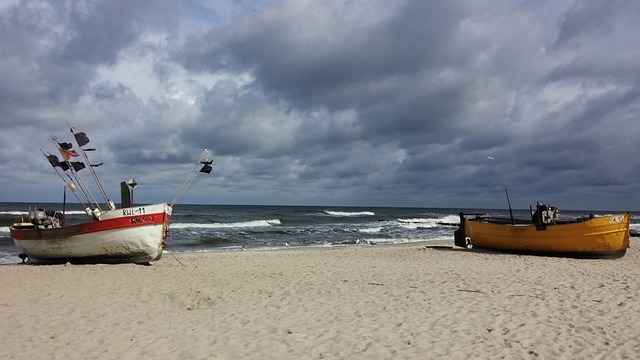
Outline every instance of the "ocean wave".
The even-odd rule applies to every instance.
[[[266,227],[270,226],[281,225],[280,219],[272,219],[270,220],[257,220],[241,222],[229,223],[177,223],[171,224],[171,228],[178,229],[201,228],[207,228],[211,229],[220,228],[237,228],[260,227]]]
[[[327,215],[339,217],[356,217],[369,216],[373,216],[376,214],[373,212],[369,211],[349,212],[336,211],[324,210],[324,211]]]
[[[458,224],[460,223],[460,219],[459,215],[448,215],[438,219],[439,222],[447,224]]]
[[[435,236],[437,237],[423,238],[407,238],[403,237],[393,238],[368,238],[364,241],[355,241],[354,244],[357,245],[366,245],[364,246],[373,245],[403,244],[416,243],[420,242],[439,241],[445,240],[446,241],[451,240],[451,236]],[[340,243],[335,245],[352,245],[350,244]]]

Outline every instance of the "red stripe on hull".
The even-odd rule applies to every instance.
[[[73,236],[87,234],[96,233],[104,231],[117,230],[154,225],[159,225],[166,224],[168,228],[170,221],[170,215],[166,213],[162,212],[160,213],[122,217],[95,221],[87,223],[72,225],[56,228],[32,229],[10,229],[11,237],[17,240],[44,240],[66,238]]]

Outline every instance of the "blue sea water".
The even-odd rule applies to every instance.
[[[440,240],[452,240],[455,227],[450,225],[459,222],[458,213],[484,213],[494,216],[509,216],[508,210],[424,208],[298,206],[242,206],[220,205],[176,205],[173,211],[167,247],[172,253],[194,252],[229,251],[244,249],[266,250],[290,247],[360,246],[392,244]],[[27,216],[29,206],[62,211],[62,204],[0,203],[0,264],[19,263],[18,251],[10,237],[9,228],[11,224]],[[66,210],[68,223],[86,221],[86,216],[78,204],[68,204]],[[576,217],[588,214],[605,215],[612,212],[578,211],[564,211],[560,209],[561,217]],[[640,231],[640,213],[632,213],[632,230]],[[529,210],[514,210],[514,216],[527,218]]]

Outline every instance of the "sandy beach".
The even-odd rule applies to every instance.
[[[590,260],[477,252],[451,248],[447,242],[439,249],[423,243],[397,246],[374,246],[358,245],[330,248],[242,251],[175,255],[180,262],[168,254],[150,266],[129,264],[111,265],[0,266],[0,358],[95,359],[456,359],[476,358],[495,359],[631,359],[640,357],[640,244],[635,237],[626,256],[613,260]]]

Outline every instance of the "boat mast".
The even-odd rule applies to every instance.
[[[105,201],[106,206],[109,210],[113,210],[116,208],[113,202],[108,196],[95,171],[93,166],[91,164],[85,151],[82,146],[86,145],[89,141],[89,140],[85,133],[81,132],[80,133],[76,133],[74,128],[69,125],[70,131],[74,136],[74,138],[87,165],[92,175],[99,190]]]
[[[505,191],[508,203],[510,215],[510,220],[511,218],[512,225],[515,225],[515,222],[511,205],[508,192],[506,187],[505,186]]]
[[[66,209],[67,191],[67,186],[65,186],[63,191],[63,206],[62,211],[61,226],[64,227],[66,218]]]

